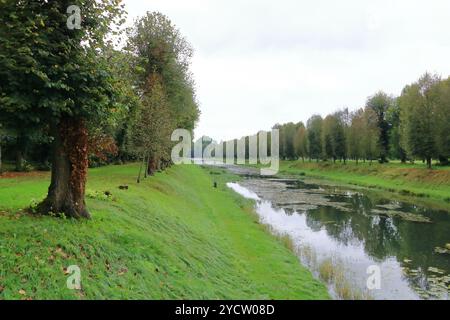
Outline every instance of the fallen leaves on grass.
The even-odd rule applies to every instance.
[[[128,269],[126,268],[122,268],[121,270],[120,268],[118,275],[121,276],[128,272]]]
[[[55,249],[55,253],[56,253],[60,256],[65,259],[66,259],[70,256],[66,253],[65,253],[61,247],[57,247],[56,251]]]

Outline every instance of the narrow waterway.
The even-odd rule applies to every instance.
[[[300,259],[314,274],[328,282],[330,292],[335,298],[404,299],[448,299],[450,290],[450,248],[446,248],[450,242],[450,214],[389,199],[384,199],[369,193],[357,192],[338,187],[317,184],[294,179],[265,179],[253,176],[249,176],[238,183],[228,183],[229,187],[243,196],[256,201],[256,210],[262,223],[268,225],[275,234],[288,237]],[[246,172],[234,172],[246,175]]]

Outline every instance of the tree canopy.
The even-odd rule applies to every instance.
[[[190,64],[193,53],[192,48],[168,18],[160,13],[148,13],[137,21],[127,32],[126,47],[120,49],[117,45],[125,15],[124,6],[120,0],[105,0],[43,1],[38,0],[18,1],[0,1],[0,44],[0,123],[8,138],[5,147],[9,155],[13,150],[17,159],[16,170],[23,170],[25,158],[37,159],[42,165],[48,161],[52,171],[52,178],[47,198],[38,206],[37,213],[63,214],[72,217],[90,217],[84,198],[88,165],[113,161],[124,161],[144,157],[154,164],[154,171],[170,164],[170,132],[178,127],[193,130],[199,117],[199,111]],[[50,151],[35,153],[36,146],[45,144]],[[75,22],[79,23],[78,27],[70,25]]]

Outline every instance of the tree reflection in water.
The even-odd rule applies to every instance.
[[[325,232],[327,237],[337,243],[336,250],[341,250],[348,255],[348,248],[362,248],[367,256],[376,263],[385,263],[394,259],[403,276],[404,281],[424,298],[446,298],[450,277],[450,255],[435,253],[435,247],[441,247],[450,242],[450,214],[401,202],[382,199],[369,193],[354,192],[340,188],[309,184],[299,180],[256,179],[252,178],[240,183],[245,187],[254,192],[263,199],[269,200],[275,206],[288,214],[305,215],[305,226],[315,233]],[[399,216],[387,216],[379,214],[385,212],[394,212],[398,212],[428,217],[433,223],[423,223],[403,219]],[[301,220],[295,219],[296,223]]]

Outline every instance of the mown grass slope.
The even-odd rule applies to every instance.
[[[135,183],[137,165],[124,165],[94,169],[89,172],[88,203],[93,219],[89,221],[77,221],[58,218],[30,216],[19,210],[44,197],[49,181],[48,175],[4,179],[0,179],[0,298],[7,299],[216,299],[323,299],[328,297],[325,287],[313,278],[309,271],[300,265],[297,258],[279,241],[264,230],[253,213],[252,204],[231,192],[224,184],[225,176],[211,175],[209,171],[196,166],[177,166],[146,180],[139,185]],[[82,290],[68,290],[66,284],[67,278],[66,267],[77,264],[81,269]],[[130,190],[119,190],[118,185],[128,185]],[[213,188],[213,180],[219,181],[219,188]],[[102,196],[108,190],[113,197]]]

